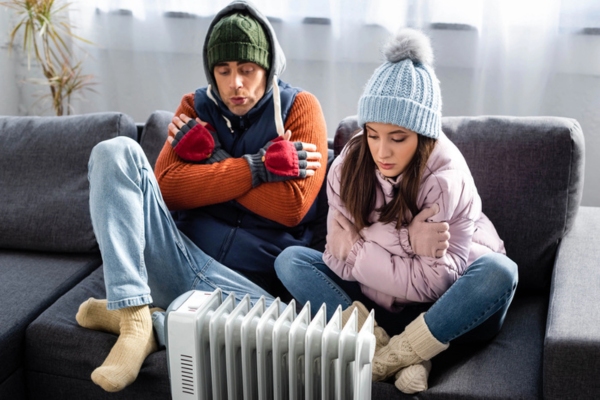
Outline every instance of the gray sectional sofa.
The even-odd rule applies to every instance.
[[[600,293],[597,289],[600,278],[600,208],[580,207],[584,170],[584,136],[577,121],[565,118],[445,117],[442,128],[466,156],[483,201],[483,207],[505,241],[508,254],[519,264],[520,284],[501,333],[487,345],[454,345],[434,359],[429,390],[413,397],[402,394],[390,383],[373,383],[373,399],[585,399],[600,398],[600,389],[596,375],[600,365]],[[115,112],[64,117],[0,117],[0,399],[169,399],[170,389],[164,349],[148,356],[136,382],[121,392],[107,394],[89,380],[91,371],[102,363],[116,339],[115,335],[79,328],[74,317],[80,303],[90,297],[105,297],[101,260],[93,234],[88,209],[87,161],[92,147],[100,141],[124,134],[139,141],[153,164],[162,146],[172,113],[161,111],[152,114],[142,129],[129,117]],[[348,139],[336,137],[336,144]]]

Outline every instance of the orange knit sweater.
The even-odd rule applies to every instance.
[[[235,200],[254,213],[287,226],[297,225],[305,215],[314,201],[325,178],[327,158],[327,136],[325,120],[318,100],[309,92],[299,92],[296,97],[285,124],[285,129],[292,132],[291,141],[298,141],[315,144],[322,156],[321,165],[314,176],[303,179],[295,179],[282,182],[264,183],[253,189],[251,184],[252,180],[249,164],[242,158],[230,158],[214,164],[197,164],[184,162],[166,141],[156,163],[155,172],[164,200],[170,209],[190,209]],[[184,96],[174,115],[184,114],[191,118],[197,117],[194,107],[194,94],[190,93]]]

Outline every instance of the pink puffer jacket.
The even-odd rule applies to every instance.
[[[326,248],[323,259],[327,266],[344,280],[358,281],[364,294],[381,306],[391,311],[402,309],[404,305],[412,303],[434,302],[463,274],[468,266],[479,257],[487,253],[494,252],[505,254],[504,244],[490,220],[482,212],[481,201],[466,161],[458,149],[442,132],[427,164],[418,194],[417,205],[420,210],[437,203],[441,211],[429,221],[448,221],[451,236],[447,255],[439,259],[415,255],[410,245],[407,227],[396,230],[395,223],[385,224],[378,222],[379,213],[373,210],[369,221],[374,223],[360,232],[361,238],[354,245],[345,263],[332,256]],[[338,210],[349,219],[353,221],[340,198],[340,176],[345,153],[343,152],[334,162],[328,175],[327,191],[330,210],[328,221],[329,228],[332,208]],[[403,177],[401,175],[392,183],[376,171],[379,183],[376,201],[376,208],[391,200],[394,189]]]

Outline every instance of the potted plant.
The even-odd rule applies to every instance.
[[[0,4],[15,11],[16,22],[10,33],[10,47],[12,48],[20,31],[23,38],[22,47],[27,56],[28,69],[31,69],[32,59],[39,64],[45,79],[30,79],[34,83],[48,85],[51,93],[43,97],[50,97],[54,112],[58,116],[71,114],[71,99],[75,94],[88,90],[92,90],[91,86],[95,84],[92,75],[83,75],[82,70],[82,62],[75,59],[71,46],[73,41],[78,40],[90,44],[90,42],[74,34],[72,30],[73,26],[68,17],[68,8],[72,4],[61,0],[0,0]]]

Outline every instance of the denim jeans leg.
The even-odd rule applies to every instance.
[[[236,305],[240,301],[248,294],[250,298],[251,304],[255,304],[263,296],[267,307],[275,300],[270,294],[253,282],[239,273],[225,266],[214,259],[208,256],[184,235],[182,235],[192,258],[195,262],[194,268],[196,272],[194,280],[192,284],[192,289],[207,291],[213,291],[217,288],[221,289],[224,297],[233,294],[236,300]],[[282,304],[282,310],[286,305]]]
[[[178,286],[186,281],[190,282],[193,276],[180,236],[164,203],[152,170],[140,146],[130,138],[119,137],[99,143],[94,148],[90,157],[88,177],[90,185],[90,210],[93,227],[102,255],[109,310],[154,303],[161,308],[169,305],[164,301],[182,289]],[[148,275],[149,270],[160,272],[160,276]],[[180,269],[180,274],[175,273],[176,268]]]
[[[277,258],[275,262],[275,270],[279,278],[291,294],[300,304],[311,303],[311,312],[314,316],[323,303],[326,304],[327,318],[329,320],[339,305],[344,309],[351,305],[354,300],[364,297],[357,282],[345,281],[338,277],[334,272],[329,269],[322,259],[322,253],[314,249],[298,246],[292,246],[285,249]]]
[[[268,305],[273,300],[264,290],[208,256],[178,230],[164,202],[153,172],[140,146],[131,139],[119,137],[98,144],[92,151],[89,165],[90,197],[90,210],[95,234],[102,254],[109,310],[132,306],[150,304],[166,309],[171,302],[181,294],[193,289],[211,291],[220,286],[226,296],[231,291],[236,291],[236,298],[242,298],[241,293],[250,293],[253,301],[265,294]]]
[[[430,308],[425,315],[425,320],[432,334],[441,342],[446,343],[459,337],[470,331],[476,332],[475,328],[481,325],[486,328],[484,332],[480,332],[480,339],[489,339],[499,331],[515,292],[518,281],[518,272],[517,265],[505,255],[495,253],[491,253],[478,258],[467,270]],[[477,340],[476,335],[470,335],[472,340]],[[482,324],[491,318],[490,323]]]

